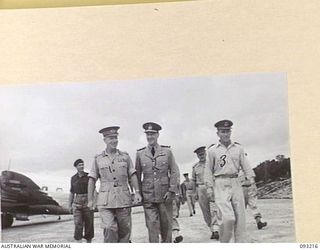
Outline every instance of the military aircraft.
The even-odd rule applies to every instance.
[[[63,207],[55,200],[45,192],[41,190],[39,186],[26,176],[22,174],[12,171],[6,170],[1,173],[0,179],[1,189],[1,224],[2,228],[8,228],[13,224],[14,218],[17,220],[28,220],[28,217],[32,215],[39,215],[43,214],[52,215],[57,215],[70,214],[69,209],[65,207]]]

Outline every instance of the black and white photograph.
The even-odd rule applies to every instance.
[[[183,78],[97,81],[93,82],[52,82],[40,84],[0,85],[0,115],[1,219],[1,243],[8,243],[119,243],[296,243],[295,231],[290,154],[287,81],[286,73],[248,73],[236,75],[201,76]]]

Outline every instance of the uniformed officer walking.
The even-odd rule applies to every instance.
[[[207,190],[204,180],[204,171],[206,159],[206,147],[202,146],[194,150],[194,153],[196,153],[199,160],[200,161],[193,166],[192,176],[192,180],[195,184],[197,190],[198,200],[204,219],[211,231],[211,239],[219,240],[219,233],[218,212],[214,200],[211,201],[211,205],[209,199],[213,197],[208,197]]]
[[[93,211],[89,209],[88,204],[88,182],[89,178],[87,173],[84,170],[84,162],[82,159],[78,159],[74,162],[74,166],[77,170],[77,173],[71,177],[71,185],[69,199],[69,208],[71,213],[73,213],[74,219],[75,229],[74,234],[74,238],[77,242],[81,242],[82,238],[86,239],[87,243],[91,243],[91,241],[94,236],[94,232]],[[83,228],[84,230],[84,236],[83,233]]]
[[[192,180],[189,179],[189,175],[188,173],[184,173],[183,175],[185,178],[184,182],[181,184],[181,188],[183,193],[184,198],[186,199],[190,215],[191,216],[196,213],[195,208],[196,189],[195,184]]]
[[[239,175],[239,179],[242,186],[244,195],[245,203],[245,208],[249,207],[252,212],[257,225],[257,227],[259,230],[267,226],[267,222],[262,222],[262,215],[258,208],[258,204],[257,206],[258,200],[257,187],[255,183],[250,183],[246,178],[243,173],[243,171],[241,171]]]
[[[179,171],[172,152],[168,146],[163,146],[158,144],[159,131],[161,130],[161,126],[153,122],[149,122],[142,125],[145,130],[148,146],[137,150],[136,161],[136,170],[142,193],[146,224],[149,236],[149,242],[159,243],[159,235],[161,235],[161,242],[172,242],[172,225],[173,211],[172,202],[178,190],[177,190]]]
[[[246,242],[246,232],[245,211],[244,198],[241,184],[238,178],[239,172],[242,168],[246,177],[250,183],[254,183],[254,174],[252,169],[249,165],[243,148],[238,142],[232,142],[230,138],[231,134],[231,128],[233,124],[230,120],[223,120],[216,123],[215,126],[217,129],[217,134],[220,139],[217,144],[208,149],[205,170],[205,180],[209,192],[213,185],[214,189],[215,200],[222,217],[222,223],[220,227],[220,242]]]
[[[131,212],[132,200],[129,188],[129,184],[135,190],[134,203],[139,203],[141,199],[136,172],[131,159],[127,152],[117,150],[119,126],[114,126],[110,127],[104,128],[99,131],[103,136],[106,147],[105,151],[95,157],[91,171],[89,175],[88,196],[88,206],[92,208],[96,180],[100,179],[100,188],[97,200],[97,206],[100,213],[101,221],[101,225],[104,230],[104,242],[111,243],[117,242],[128,243],[130,239],[131,227]]]

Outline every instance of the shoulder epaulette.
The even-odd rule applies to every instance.
[[[105,151],[103,151],[100,153],[95,155],[95,159],[96,158],[100,156],[105,156]]]
[[[159,145],[162,147],[166,148],[170,148],[172,146]]]
[[[125,151],[120,151],[119,149],[120,154],[124,154],[127,155],[129,154]]]
[[[216,144],[211,144],[208,148],[208,149],[214,146]]]
[[[139,151],[146,149],[146,147],[144,147],[142,148],[136,150]]]

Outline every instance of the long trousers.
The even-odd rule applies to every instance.
[[[199,199],[198,201],[203,215],[204,220],[209,228],[210,228],[211,232],[218,231],[219,229],[218,214],[217,207],[209,201],[207,194],[206,186],[204,185],[200,185],[197,187],[197,191]]]
[[[130,239],[131,233],[131,208],[110,208],[98,207],[100,213],[101,221],[101,227],[103,228],[104,240],[105,243],[128,243]]]
[[[79,240],[83,238],[87,240],[91,240],[94,236],[94,224],[93,211],[92,211],[87,207],[73,207],[73,212],[75,228],[74,235],[74,239]],[[83,233],[83,228],[84,230],[84,236]]]
[[[161,236],[161,242],[166,243],[172,243],[172,227],[173,211],[172,200],[160,203],[144,203],[144,208],[146,224],[148,231],[149,238],[149,242],[154,243],[159,243],[159,236]]]
[[[216,177],[215,180],[214,189],[216,204],[222,217],[222,222],[220,228],[220,242],[246,242],[246,230],[245,209],[243,192],[242,187],[238,178],[230,178]]]

